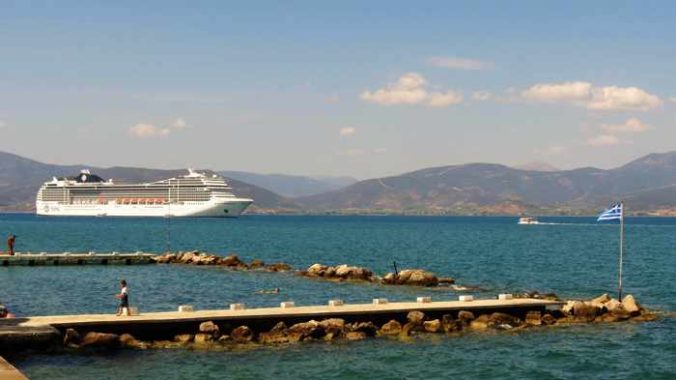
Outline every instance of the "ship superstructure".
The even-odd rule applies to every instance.
[[[83,169],[79,175],[73,177],[55,178],[43,184],[37,194],[36,201],[36,212],[40,215],[79,216],[127,216],[212,217],[237,217],[254,201],[252,199],[236,197],[223,177],[197,172],[189,169],[188,174],[155,182],[130,184],[116,183],[111,180],[106,180]]]

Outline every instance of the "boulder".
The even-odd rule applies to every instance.
[[[437,286],[439,283],[438,277],[431,272],[421,269],[405,269],[396,274],[388,273],[381,279],[381,283],[389,285],[400,285],[423,286]]]
[[[285,343],[289,342],[287,331],[287,325],[283,322],[278,322],[269,332],[260,333],[258,338],[260,343],[267,344],[274,344]]]
[[[601,309],[598,307],[590,303],[580,302],[576,302],[573,307],[573,314],[576,319],[590,322],[594,320],[597,316],[601,314]]]
[[[432,333],[436,333],[442,331],[442,327],[441,322],[438,318],[433,320],[423,322],[423,327],[425,331]]]
[[[236,254],[232,254],[225,257],[220,260],[220,265],[227,266],[227,267],[246,268],[248,267],[247,264],[240,260],[238,256]]]
[[[541,312],[539,311],[530,311],[526,313],[525,322],[527,325],[534,326],[540,326],[542,323],[542,319]]]
[[[80,347],[98,347],[111,348],[119,346],[119,337],[117,334],[105,333],[93,332],[89,332],[82,338],[81,342]]]
[[[306,271],[307,275],[311,276],[322,277],[325,273],[328,268],[328,266],[317,263],[312,265]]]
[[[404,324],[401,330],[400,335],[401,336],[411,336],[414,331],[418,331],[420,330],[422,325],[419,323],[407,322],[409,323]]]
[[[566,315],[571,315],[574,313],[573,311],[576,305],[582,304],[582,302],[580,301],[574,300],[570,300],[566,302],[566,303],[561,309],[562,313]]]
[[[397,335],[401,333],[402,327],[402,326],[398,321],[394,320],[390,320],[390,321],[386,323],[381,327],[380,332],[381,335]]]
[[[366,338],[367,334],[365,332],[361,331],[350,331],[345,334],[345,338],[350,341],[362,340]]]
[[[490,317],[491,316],[483,314],[485,315],[481,315],[473,320],[469,323],[469,327],[474,330],[485,330],[489,328]]]
[[[209,334],[215,337],[217,337],[220,335],[220,331],[219,326],[214,323],[211,321],[205,321],[207,322],[202,322],[199,326],[199,331],[200,333]]]
[[[448,285],[455,284],[455,279],[448,277],[440,277],[442,278],[438,278],[438,282],[441,286],[441,284]]]
[[[243,325],[233,329],[230,335],[234,342],[239,343],[248,343],[252,341],[254,335],[252,330],[248,327]]]
[[[546,314],[544,314],[541,319],[543,324],[546,325],[552,325],[556,323],[556,318],[552,315],[548,313]]]
[[[215,340],[214,335],[205,333],[198,333],[194,335],[194,337],[193,341],[195,345],[205,345],[211,343]]]
[[[265,266],[265,264],[262,260],[258,259],[253,259],[249,265],[250,268],[252,269],[256,269],[261,268]]]
[[[612,299],[610,300],[604,304],[604,308],[610,313],[614,312],[619,309],[623,309],[622,303],[615,299]]]
[[[221,335],[217,340],[218,343],[221,344],[227,344],[231,342],[232,342],[232,338],[228,335]]]
[[[81,337],[79,333],[75,330],[71,328],[68,328],[65,332],[63,338],[63,345],[69,347],[78,346],[81,341]]]
[[[489,327],[506,329],[516,327],[522,324],[519,318],[503,313],[496,312],[489,315],[488,323]]]
[[[591,300],[591,303],[596,304],[604,304],[611,300],[611,297],[606,293],[602,295],[595,298]]]
[[[180,255],[177,259],[178,262],[181,263],[185,264],[189,264],[195,259],[198,257],[198,253],[199,252],[196,251],[192,252],[185,252]]]
[[[153,341],[149,344],[149,348],[158,349],[167,349],[184,348],[184,344],[182,343],[165,340],[161,340],[157,341]]]
[[[292,269],[291,266],[285,263],[275,263],[271,264],[268,264],[264,266],[267,271],[276,272],[288,271]]]
[[[331,318],[320,321],[319,325],[325,332],[329,336],[329,340],[334,339],[332,338],[340,336],[344,333],[345,327],[345,320],[340,318]]]
[[[632,295],[626,295],[622,300],[622,307],[632,316],[638,316],[641,312],[641,308],[640,306]]]
[[[139,349],[146,349],[148,348],[148,344],[144,342],[140,341],[136,339],[131,335],[126,333],[119,336],[119,344],[121,347]]]
[[[378,330],[376,326],[371,322],[358,322],[356,323],[349,324],[345,326],[347,331],[353,331],[363,332],[370,337],[375,336]]]
[[[447,333],[459,331],[462,329],[462,322],[458,319],[454,319],[452,315],[448,314],[446,314],[442,316],[441,324],[443,329],[443,330]]]
[[[320,325],[317,321],[312,320],[307,322],[299,323],[293,325],[289,328],[287,333],[290,341],[295,342],[303,341],[313,339],[317,339],[321,338],[325,335],[325,331]]]
[[[175,335],[174,340],[174,341],[179,343],[186,344],[192,342],[194,339],[194,335],[190,334],[178,334],[180,335]]]
[[[458,312],[458,318],[456,318],[464,324],[464,325],[468,325],[471,321],[475,319],[475,317],[473,313],[469,311],[462,310]]]
[[[414,310],[415,311],[410,311],[407,315],[407,320],[411,323],[417,324],[421,324],[425,319],[426,317],[424,313],[420,311]]]

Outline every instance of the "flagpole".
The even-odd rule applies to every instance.
[[[618,290],[619,296],[618,298],[621,302],[622,298],[622,280],[623,258],[623,250],[624,228],[624,210],[623,203],[621,200],[620,205],[620,245],[619,268],[619,283]]]

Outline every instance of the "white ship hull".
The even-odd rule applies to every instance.
[[[119,204],[112,202],[105,204],[64,204],[59,202],[41,201],[36,201],[36,211],[37,215],[54,216],[100,216],[123,217],[237,217],[252,203],[251,199],[234,198],[226,200],[212,200],[204,202],[188,202],[169,204]]]

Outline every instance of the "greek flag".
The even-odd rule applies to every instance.
[[[602,221],[616,220],[620,220],[623,216],[623,207],[622,203],[617,203],[599,215],[597,222]]]

